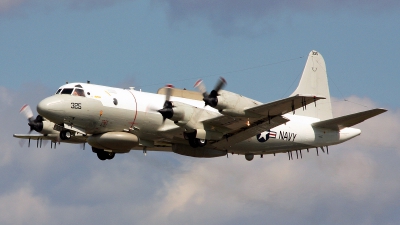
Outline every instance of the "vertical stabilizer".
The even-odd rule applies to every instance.
[[[307,105],[306,111],[296,110],[296,114],[299,115],[313,117],[323,120],[329,119],[333,118],[332,113],[332,109],[329,89],[326,68],[324,60],[322,56],[319,52],[313,50],[309,53],[307,61],[301,78],[297,89],[293,92],[291,96],[299,94],[306,94],[322,96],[326,98],[318,101],[317,100],[316,107],[312,104]]]

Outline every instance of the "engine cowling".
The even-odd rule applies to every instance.
[[[233,116],[253,117],[257,115],[252,115],[248,112],[245,111],[245,109],[253,107],[258,105],[262,103],[256,102],[257,101],[251,99],[229,91],[221,90],[218,95],[217,98],[218,99],[217,104],[214,108],[218,109],[221,114],[232,116]]]
[[[187,145],[179,144],[174,144],[172,147],[173,152],[181,155],[194,157],[199,158],[208,158],[224,156],[227,154],[225,151],[215,150],[216,149],[200,148],[193,148]]]
[[[111,150],[114,152],[123,153],[129,152],[132,148],[138,145],[139,145],[139,138],[135,135],[130,133],[122,132],[110,132],[106,133],[93,135],[87,138],[87,142],[93,147],[100,149],[104,149]]]
[[[44,120],[42,123],[42,128],[39,132],[43,134],[55,134],[59,132],[57,131],[55,131],[54,128],[55,123],[54,125],[54,123],[47,120]]]
[[[195,107],[184,103],[178,102],[173,102],[173,114],[171,118],[169,119],[175,122],[187,123],[191,118],[193,114],[194,110]]]

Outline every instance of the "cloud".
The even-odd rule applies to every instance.
[[[194,0],[190,1],[182,0],[155,0],[165,6],[172,22],[181,22],[194,21],[198,19],[203,19],[209,23],[215,32],[225,36],[264,33],[276,29],[276,25],[282,21],[286,21],[295,14],[315,15],[319,13],[330,14],[328,13],[336,14],[339,12],[347,12],[352,14],[379,13],[399,8],[400,3],[394,0],[374,1],[363,1],[359,0],[341,1],[326,0],[317,2],[312,0],[287,0],[283,1],[265,0],[256,0],[252,1],[238,0]]]
[[[27,0],[0,0],[0,13],[8,11],[19,6],[23,3],[29,1]]]
[[[121,2],[132,1],[130,0],[65,0],[66,4],[68,4],[70,8],[75,9],[87,9],[100,8],[109,7]]]
[[[52,8],[55,4],[54,1],[46,0],[40,2],[31,0],[0,0],[0,15],[4,14],[8,14],[11,12],[17,11],[25,7],[33,7],[37,9],[39,8],[43,8],[47,10]],[[109,7],[122,2],[131,1],[129,0],[64,0],[59,2],[66,5],[72,9],[89,9],[98,8]]]
[[[22,187],[17,190],[11,192],[0,196],[0,211],[2,212],[0,215],[0,220],[1,224],[42,224],[48,220],[49,216],[48,203],[46,199],[34,195],[31,187]]]
[[[400,184],[399,145],[396,137],[400,121],[398,109],[391,110],[356,126],[363,131],[361,136],[342,144],[329,147],[329,155],[320,153],[317,157],[315,150],[303,151],[303,159],[289,161],[286,154],[267,155],[262,159],[257,157],[251,162],[246,161],[243,156],[231,155],[227,158],[199,159],[181,156],[171,153],[148,152],[147,157],[138,151],[116,156],[113,160],[103,162],[97,159],[88,146],[83,151],[79,145],[60,144],[57,149],[39,148],[33,142],[31,148],[19,147],[18,140],[11,137],[12,133],[22,133],[28,130],[25,119],[16,113],[22,104],[28,101],[31,105],[53,92],[42,86],[39,91],[27,89],[23,92],[15,91],[0,87],[0,99],[13,99],[2,113],[4,126],[0,126],[0,142],[2,146],[0,157],[0,209],[2,213],[0,220],[2,224],[76,224],[80,223],[91,224],[130,223],[139,224],[244,224],[263,224],[267,221],[274,224],[339,224],[393,224],[400,219]],[[334,100],[335,116],[358,112],[379,105],[366,98],[353,96],[344,101]]]
[[[171,24],[176,25],[187,24],[191,25],[198,21],[205,21],[218,34],[224,36],[240,35],[241,36],[253,36],[277,30],[282,22],[290,24],[294,15],[298,14],[311,16],[319,13],[336,15],[343,12],[351,14],[365,15],[386,13],[398,9],[400,5],[399,1],[393,0],[374,1],[370,0],[366,1],[357,0],[343,1],[324,0],[317,3],[313,0],[303,0],[299,1],[291,0],[280,1],[266,0],[267,1],[259,0],[250,1],[238,0],[193,0],[189,1],[185,0],[153,0],[166,12],[170,20]],[[56,2],[47,0],[38,2],[31,0],[0,0],[0,15],[19,15],[28,11],[53,10],[58,7],[66,7],[73,10],[90,10],[109,7],[125,2],[133,1],[135,0],[65,0]]]

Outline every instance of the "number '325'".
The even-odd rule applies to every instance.
[[[71,103],[71,109],[81,109],[81,103]]]

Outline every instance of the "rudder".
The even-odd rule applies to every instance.
[[[319,118],[321,121],[333,118],[331,102],[328,82],[326,69],[325,62],[322,56],[319,52],[313,50],[310,52],[298,86],[294,92],[290,95],[293,96],[299,94],[305,94],[325,97],[327,99],[324,99],[317,101],[316,106],[310,104],[304,111],[297,110],[295,114],[305,116]]]

